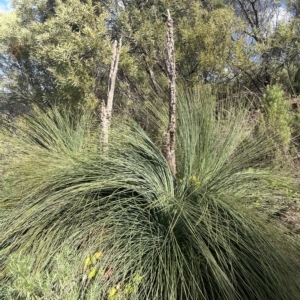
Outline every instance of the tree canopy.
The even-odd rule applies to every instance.
[[[288,93],[295,94],[300,92],[298,80],[300,71],[299,64],[299,17],[297,1],[288,1],[280,4],[275,1],[244,1],[240,0],[224,1],[178,1],[168,0],[134,1],[74,0],[68,1],[38,0],[13,1],[14,11],[1,15],[0,36],[0,64],[3,89],[10,101],[69,104],[77,106],[94,105],[102,99],[106,93],[111,55],[111,43],[122,35],[123,44],[118,77],[117,93],[120,103],[149,100],[154,95],[165,98],[167,89],[166,50],[165,41],[166,9],[170,9],[174,22],[174,34],[176,46],[176,69],[178,81],[190,86],[205,83],[213,84],[217,89],[224,88],[236,89],[245,88],[255,93],[265,93],[267,85],[278,83],[283,84]]]

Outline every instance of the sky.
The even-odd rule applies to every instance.
[[[10,5],[9,7],[10,1],[11,0],[0,0],[0,12],[6,12],[10,10]]]
[[[279,7],[275,13],[271,21],[272,24],[271,25],[275,26],[279,24],[281,22],[288,22],[292,17],[292,16],[289,12],[288,13],[284,7]]]

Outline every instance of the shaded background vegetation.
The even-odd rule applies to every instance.
[[[14,10],[10,13],[3,15],[1,23],[1,74],[6,96],[13,100],[61,104],[70,101],[77,105],[101,99],[106,89],[108,72],[110,61],[110,41],[122,35],[124,44],[118,79],[118,97],[120,104],[127,106],[132,102],[148,100],[153,92],[163,98],[167,87],[165,35],[166,10],[170,8],[175,24],[177,80],[191,87],[200,83],[212,84],[222,97],[227,93],[246,92],[250,95],[260,97],[266,90],[266,86],[277,84],[281,85],[285,92],[293,97],[299,93],[299,18],[297,1],[278,2],[274,1],[191,1],[152,0],[148,1],[86,1],[72,0],[67,2],[63,1],[30,0],[22,1],[14,0],[13,4]]]

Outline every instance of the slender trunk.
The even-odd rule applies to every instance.
[[[163,138],[162,147],[162,152],[168,163],[173,174],[176,175],[176,166],[175,147],[176,125],[176,87],[175,83],[176,79],[175,60],[174,44],[173,29],[173,22],[168,9],[167,30],[166,38],[167,42],[167,61],[166,61],[168,77],[169,87],[169,122],[167,130],[164,134]]]
[[[120,37],[120,39],[117,43],[116,39],[113,44],[112,58],[110,72],[109,77],[108,88],[107,101],[106,103],[103,99],[101,106],[101,126],[102,124],[101,139],[104,145],[108,143],[108,136],[110,128],[111,121],[112,115],[113,102],[115,87],[117,73],[120,53],[122,44],[122,40]]]

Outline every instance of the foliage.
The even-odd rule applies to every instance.
[[[9,93],[1,95],[7,97],[10,101],[54,103],[70,103],[76,106],[93,105],[103,98],[106,93],[111,55],[111,40],[123,37],[123,47],[118,77],[118,85],[116,91],[120,105],[134,112],[133,103],[151,99],[154,94],[162,98],[166,97],[167,84],[165,35],[166,29],[166,10],[170,9],[172,17],[175,21],[174,27],[176,56],[177,81],[191,87],[203,82],[214,83],[217,89],[227,87],[235,91],[240,88],[261,95],[269,84],[282,84],[285,90],[293,94],[298,93],[299,61],[297,53],[299,52],[299,21],[292,6],[281,7],[279,3],[272,1],[250,3],[243,1],[175,1],[157,0],[140,3],[129,0],[117,1],[96,0],[82,1],[78,0],[64,1],[41,0],[37,1],[29,0],[24,1],[14,0],[14,12],[2,16],[0,31],[0,42],[1,54],[0,63],[2,84]],[[286,12],[286,19],[278,18],[282,11]]]
[[[198,1],[163,1],[156,1],[146,2],[141,5],[132,1],[123,1],[125,10],[120,10],[116,16],[115,30],[122,33],[133,50],[129,54],[131,58],[131,69],[122,69],[126,78],[122,78],[122,85],[126,86],[128,90],[127,96],[133,99],[151,99],[153,93],[162,98],[166,96],[167,83],[165,34],[166,30],[166,10],[169,9],[174,20],[175,53],[177,80],[191,86],[204,82],[215,82],[219,84],[233,79],[228,76],[237,64],[241,64],[242,53],[244,44],[242,40],[233,41],[231,36],[243,28],[243,24],[234,14],[233,10],[223,5],[217,6],[211,10]]]
[[[110,38],[107,33],[107,29],[105,25],[108,14],[101,6],[95,4],[91,1],[84,2],[77,0],[73,0],[68,2],[58,1],[57,4],[55,17],[49,18],[45,23],[35,22],[32,24],[31,29],[35,34],[35,42],[37,46],[32,54],[32,58],[42,63],[53,76],[61,101],[69,102],[76,101],[78,105],[83,107],[87,105],[94,106],[101,100],[106,98],[106,94],[111,54]]]
[[[15,300],[24,299],[49,299],[53,300],[57,299],[76,300],[80,295],[80,290],[79,286],[80,272],[79,265],[80,259],[77,257],[75,252],[65,251],[56,255],[53,259],[53,266],[51,271],[45,270],[42,272],[32,270],[32,266],[34,262],[34,256],[25,256],[15,255],[9,258],[8,273],[11,277],[10,281],[2,290],[2,296],[5,299]]]
[[[286,20],[279,19],[278,15],[284,10],[279,2],[271,0],[254,2],[230,0],[229,2],[234,8],[236,14],[242,19],[244,24],[243,31],[239,32],[238,36],[242,39],[246,41],[244,49],[244,57],[248,57],[248,61],[243,62],[238,68],[239,75],[237,79],[241,84],[246,84],[252,91],[262,93],[264,92],[267,85],[276,83],[280,76],[277,76],[285,63],[281,63],[286,60],[285,54],[289,51],[285,43],[281,43],[277,37],[277,30],[280,25],[287,23],[288,13],[286,10]]]
[[[215,9],[211,11],[204,9],[198,1],[194,1],[181,17],[176,30],[178,32],[177,41],[177,53],[176,51],[178,71],[180,78],[188,83],[195,82],[199,82],[199,79],[208,82],[220,83],[225,81],[230,81],[228,74],[234,70],[236,66],[241,64],[241,61],[245,61],[245,57],[242,53],[244,44],[242,40],[238,39],[233,43],[232,36],[241,30],[244,26],[240,19],[235,16],[233,10],[227,7]]]
[[[67,103],[76,106],[94,105],[106,95],[111,51],[111,40],[123,37],[123,47],[118,77],[118,85],[116,91],[120,105],[132,112],[136,109],[132,103],[150,100],[155,95],[165,99],[167,94],[166,59],[165,35],[166,29],[166,10],[170,9],[174,24],[177,80],[191,87],[203,83],[214,83],[216,90],[229,88],[235,92],[240,89],[260,95],[265,93],[267,85],[281,84],[285,90],[292,94],[299,94],[299,20],[295,1],[286,1],[284,6],[275,1],[258,1],[251,3],[244,1],[176,1],[158,0],[138,2],[129,0],[117,1],[95,0],[84,1],[76,0],[67,1],[41,0],[14,0],[14,12],[0,16],[0,63],[2,83],[5,92],[1,97],[13,101],[63,104]]]
[[[277,182],[278,188],[293,184],[286,178],[276,176],[256,159],[269,149],[265,139],[252,139],[246,111],[241,108],[216,107],[215,100],[206,92],[196,91],[179,94],[177,154],[178,178],[174,178],[168,165],[158,147],[137,124],[118,119],[111,135],[109,151],[100,152],[98,135],[93,133],[96,126],[90,113],[74,118],[67,112],[54,109],[45,113],[38,110],[31,116],[17,123],[13,131],[3,130],[8,142],[14,147],[15,153],[6,182],[14,187],[9,194],[3,192],[0,197],[0,207],[3,214],[3,222],[0,228],[0,258],[3,271],[10,256],[35,257],[34,261],[29,263],[31,272],[49,273],[55,269],[55,257],[65,249],[71,249],[76,257],[81,257],[81,263],[74,264],[74,274],[80,264],[83,269],[95,253],[102,252],[102,257],[86,267],[85,275],[92,281],[84,291],[89,300],[124,295],[136,278],[135,292],[126,296],[132,299],[299,299],[298,279],[299,275],[298,246],[289,238],[261,221],[247,205],[247,201],[254,201],[258,195],[269,195],[272,189],[271,182]]]
[[[216,5],[213,10],[204,7],[197,1],[160,1],[146,2],[141,5],[132,1],[123,1],[123,6],[105,1],[57,1],[56,5],[49,10],[53,12],[48,14],[47,1],[16,1],[13,20],[5,20],[0,28],[1,62],[5,78],[5,86],[10,92],[10,99],[18,99],[22,101],[52,103],[58,104],[65,103],[82,106],[88,104],[92,106],[106,94],[111,53],[110,40],[123,36],[123,48],[119,71],[117,93],[121,102],[126,105],[129,99],[135,102],[151,99],[153,93],[162,98],[166,97],[167,83],[165,34],[166,30],[166,10],[170,9],[175,22],[175,39],[177,79],[191,86],[203,81],[219,84],[233,80],[236,67],[249,61],[249,57],[245,57],[244,52],[245,45],[243,39],[232,40],[232,36],[243,29],[242,21],[234,15],[234,10],[223,5]]]
[[[41,6],[41,1],[36,1],[35,6],[36,10],[32,10],[27,6],[30,1],[24,1],[19,10],[1,14],[0,31],[0,40],[1,48],[0,52],[1,58],[0,57],[1,78],[4,95],[8,102],[14,104],[19,103],[26,104],[34,102],[38,99],[41,101],[46,97],[52,97],[54,94],[54,84],[53,79],[47,70],[47,66],[42,65],[31,57],[31,53],[33,52],[36,45],[35,40],[35,34],[30,27],[32,20],[28,20],[29,16],[38,20],[40,14],[36,12]]]
[[[84,293],[91,284],[95,276],[105,276],[105,270],[98,270],[93,272],[94,266],[88,273],[87,277],[85,273],[87,264],[90,265],[93,263],[85,261],[83,272],[81,268],[81,257],[74,251],[68,250],[64,250],[60,253],[56,254],[53,260],[53,265],[50,270],[40,271],[34,271],[30,268],[34,263],[35,258],[17,255],[11,256],[8,265],[8,273],[10,277],[9,283],[1,290],[3,298],[8,300],[33,299],[47,299],[56,300],[64,299],[68,300],[85,299],[95,299],[98,287],[94,286],[94,291],[90,290],[84,297]],[[118,285],[110,288],[107,292],[107,300],[120,299],[125,300],[137,292],[138,287],[143,279],[139,274],[135,274],[122,288]],[[101,252],[97,252],[91,256],[93,261],[99,261],[101,256],[96,255]]]
[[[271,130],[278,136],[279,140],[279,145],[284,147],[284,149],[288,149],[289,145],[291,141],[291,132],[292,134],[291,124],[292,118],[290,112],[290,104],[283,96],[284,93],[280,86],[275,85],[271,87],[268,87],[266,92],[263,98],[263,106],[265,110],[265,120]]]
[[[10,14],[14,17],[13,21],[5,21],[0,30],[2,49],[2,60],[6,77],[10,79],[7,89],[12,93],[11,98],[21,98],[34,102],[40,99],[45,103],[73,105],[75,107],[88,105],[93,106],[100,100],[106,97],[107,86],[111,54],[110,38],[105,25],[108,15],[104,8],[98,5],[94,5],[92,1],[82,2],[78,0],[73,0],[66,3],[62,1],[56,1],[55,16],[44,19],[34,14],[25,21],[23,17],[30,5],[19,4],[16,11]],[[11,27],[10,31],[5,29]]]

